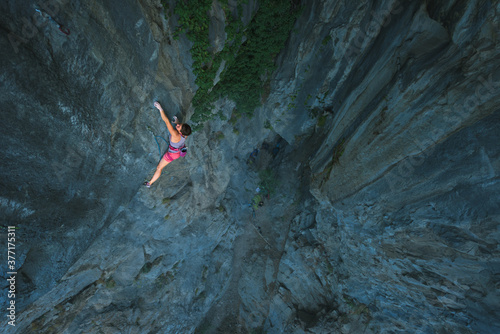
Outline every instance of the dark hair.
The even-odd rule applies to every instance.
[[[187,124],[183,123],[180,131],[183,136],[188,136],[190,135],[192,131],[190,126]]]

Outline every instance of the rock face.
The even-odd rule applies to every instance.
[[[2,155],[0,194],[2,226],[16,226],[16,328],[17,333],[368,333],[496,333],[500,331],[500,251],[499,247],[500,93],[499,2],[486,1],[403,2],[399,1],[306,1],[285,48],[277,57],[269,96],[251,119],[209,121],[188,139],[189,155],[169,165],[152,189],[141,189],[141,182],[152,175],[160,155],[154,136],[166,136],[166,128],[152,102],[160,100],[168,114],[186,120],[195,112],[190,104],[197,89],[191,67],[190,40],[172,38],[177,18],[157,0],[93,2],[47,0],[36,7],[17,1],[3,1],[0,8],[0,36]],[[210,39],[214,49],[221,50],[224,42],[224,15],[214,1]],[[234,102],[222,98],[214,106],[229,120],[235,107]],[[252,0],[243,6],[245,25],[260,7]],[[15,331],[4,319],[0,326],[4,332]],[[59,30],[54,20],[69,29],[69,36]],[[5,293],[0,296],[3,306],[11,300]],[[6,229],[2,230],[2,245],[7,239]],[[255,192],[264,183],[268,189]],[[166,144],[157,138],[163,151]]]

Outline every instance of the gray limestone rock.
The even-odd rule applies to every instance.
[[[152,175],[167,144],[154,138],[168,133],[153,102],[160,101],[168,114],[188,122],[195,111],[191,104],[197,89],[190,50],[193,43],[183,34],[173,39],[177,21],[172,0],[166,10],[158,0],[122,1],[43,1],[35,5],[11,0],[0,3],[0,121],[1,127],[0,204],[2,245],[7,249],[7,226],[16,226],[16,333],[416,333],[496,333],[500,331],[500,229],[500,145],[500,52],[498,37],[500,3],[486,0],[471,1],[293,1],[303,9],[270,75],[270,94],[252,118],[231,119],[236,103],[222,96],[213,106],[223,119],[210,120],[188,138],[189,155],[168,165],[159,180],[149,189],[140,185]],[[225,48],[225,15],[237,15],[239,1],[230,0],[225,13],[219,0],[212,3],[209,41],[214,51]],[[261,2],[250,1],[241,7],[243,25],[249,25]],[[263,170],[273,179],[269,195],[255,192],[263,183]],[[9,303],[7,271],[3,271],[2,305]],[[61,32],[49,16],[70,30],[70,35]],[[13,332],[4,315],[0,331]],[[254,197],[262,196],[263,206],[251,208]],[[256,160],[248,159],[255,148],[260,150]]]

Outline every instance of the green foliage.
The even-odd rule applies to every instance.
[[[257,194],[252,198],[252,202],[251,204],[253,209],[256,210],[258,209],[259,205],[259,203],[263,200],[261,195]]]
[[[116,285],[116,283],[112,277],[109,277],[105,282],[105,284],[106,288],[110,289],[115,287]]]
[[[326,115],[321,115],[318,120],[317,125],[318,127],[322,127],[324,126],[326,122],[326,117],[327,119]]]
[[[195,106],[206,99],[209,90],[212,86],[214,78],[222,59],[211,52],[211,46],[208,37],[210,20],[209,14],[212,4],[212,0],[192,0],[188,1],[178,1],[175,7],[174,11],[178,18],[179,25],[174,34],[174,38],[178,38],[180,33],[185,33],[189,40],[193,42],[191,53],[193,61],[193,72],[196,76],[195,82],[198,87],[198,93],[193,102]]]
[[[264,128],[271,130],[273,130],[273,128],[269,120],[266,120],[264,124]]]
[[[143,266],[140,271],[141,274],[145,274],[150,272],[153,266],[154,265],[150,262],[146,262]]]
[[[259,187],[263,188],[263,190],[267,190],[271,196],[275,191],[278,185],[278,179],[275,174],[273,170],[269,169],[264,169],[266,170],[261,170],[259,173],[259,177],[260,181],[259,183]]]
[[[345,150],[345,144],[344,146],[345,140],[345,138],[344,138],[335,146],[331,162],[333,166],[334,165],[338,163],[340,158],[343,154]]]
[[[218,141],[220,141],[225,138],[225,136],[223,132],[221,131],[219,131],[215,133],[215,139]]]
[[[193,61],[193,71],[196,76],[196,83],[198,89],[192,101],[195,111],[191,120],[199,124],[213,118],[212,105],[218,98],[226,96],[236,102],[240,114],[251,116],[254,109],[260,105],[263,90],[266,86],[266,80],[262,81],[261,77],[268,77],[275,68],[274,59],[283,47],[287,38],[300,11],[292,7],[292,3],[288,0],[263,0],[259,2],[259,8],[253,19],[245,29],[240,18],[243,10],[242,5],[249,0],[237,0],[237,7],[238,13],[234,19],[228,8],[228,0],[219,1],[226,15],[226,26],[225,31],[227,35],[226,45],[223,50],[217,53],[212,51],[208,37],[209,17],[208,13],[212,4],[212,0],[192,0],[188,1],[178,1],[174,11],[179,17],[179,24],[174,37],[178,37],[183,31],[193,43],[191,50]],[[221,74],[221,80],[213,87],[214,78],[223,60],[227,61],[224,70]],[[242,43],[244,35],[247,41]],[[194,130],[201,128],[195,125]]]
[[[228,8],[228,0],[220,1],[220,3],[226,15],[226,29],[227,39],[225,48],[221,52],[217,53],[212,51],[208,35],[209,30],[210,18],[208,13],[212,4],[212,0],[191,0],[189,1],[179,1],[175,8],[175,12],[179,17],[179,26],[177,30],[177,37],[180,32],[185,32],[189,40],[193,42],[191,50],[193,61],[193,71],[196,76],[195,82],[198,87],[197,93],[193,99],[193,105],[196,110],[192,120],[196,122],[203,122],[214,117],[211,111],[213,102],[218,98],[217,94],[211,91],[216,74],[223,60],[226,60],[226,68],[228,62],[234,61],[234,56],[241,43],[243,35],[243,29],[241,20],[232,18],[231,14]]]
[[[242,45],[235,60],[222,75],[218,90],[223,96],[227,96],[236,102],[239,110],[246,115],[251,116],[254,109],[260,105],[260,96],[263,91],[264,84],[261,80],[262,75],[269,74],[275,69],[274,58],[282,49],[299,12],[292,10],[290,1],[278,0],[264,0],[259,5],[259,10],[248,27],[246,34],[248,39]]]
[[[316,98],[321,106],[324,106],[326,97],[328,96],[329,92],[329,90],[322,94],[319,94]]]
[[[168,20],[169,12],[170,12],[170,8],[167,0],[162,0],[161,2],[165,10],[165,14],[164,15],[166,20]]]
[[[158,265],[158,264],[162,262],[163,256],[159,256],[152,262],[146,262],[141,268],[138,274],[135,279],[136,280],[138,280],[140,276],[140,275],[149,273],[152,269],[153,267]]]
[[[331,40],[331,36],[329,35],[327,36],[322,40],[322,44],[323,46],[327,44],[329,44],[327,43]]]
[[[229,123],[234,126],[239,119],[241,118],[241,114],[239,113],[237,109],[234,109],[232,113],[230,120],[229,118]]]
[[[167,272],[160,275],[155,279],[155,286],[158,288],[167,285],[174,280],[174,275],[171,271],[167,271]]]

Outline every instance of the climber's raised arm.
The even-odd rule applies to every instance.
[[[175,138],[179,137],[179,133],[178,132],[176,129],[174,129],[165,113],[159,102],[155,102],[154,105],[160,112],[161,116],[167,127],[171,135]]]

